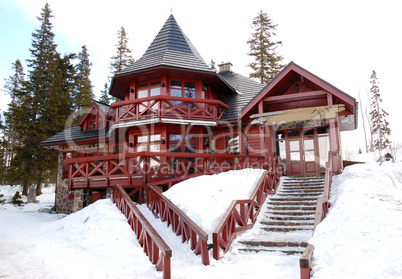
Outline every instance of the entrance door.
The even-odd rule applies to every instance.
[[[305,175],[313,175],[317,174],[317,170],[318,166],[317,163],[316,152],[315,135],[311,136],[303,136],[303,150],[304,154],[302,159],[304,167],[304,171]]]
[[[276,137],[278,142],[283,141],[284,136],[286,143],[286,160],[287,174],[292,176],[305,175],[315,175],[320,173],[319,163],[320,164],[319,156],[317,130],[316,128],[306,130],[300,129],[281,132],[281,138]],[[282,156],[282,163],[284,158]]]
[[[298,136],[297,138],[293,138],[288,140],[288,148],[289,152],[287,152],[288,160],[286,161],[290,162],[290,164],[288,172],[292,175],[302,175],[303,173],[302,151],[300,147],[300,139]]]

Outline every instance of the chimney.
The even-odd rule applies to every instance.
[[[219,67],[219,73],[230,72],[232,72],[232,69],[231,69],[233,65],[231,64],[233,63],[227,62],[225,63],[223,63],[218,65]]]

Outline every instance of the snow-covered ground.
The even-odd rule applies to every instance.
[[[117,209],[110,200],[101,200],[72,215],[40,213],[38,210],[51,207],[54,202],[54,195],[50,189],[46,189],[47,193],[40,196],[38,204],[28,204],[20,207],[9,204],[0,205],[0,278],[161,278],[161,273],[157,272],[143,252],[124,217]],[[402,278],[402,163],[385,163],[381,166],[371,163],[347,167],[343,174],[336,176],[332,187],[330,212],[325,220],[319,225],[311,242],[315,246],[313,268],[313,278]],[[239,253],[236,241],[232,249],[218,262],[211,257],[211,266],[203,266],[199,256],[195,256],[186,243],[181,245],[181,238],[174,235],[166,225],[153,217],[143,205],[140,209],[147,214],[153,224],[173,250],[172,278],[299,278],[298,256],[285,256],[280,253]],[[223,214],[232,199],[248,196],[252,187],[243,186],[241,191],[233,187],[214,187],[210,181],[203,181],[203,191],[192,192],[195,198],[190,204],[213,196],[219,202],[227,191],[234,195],[227,200],[227,207],[219,203],[209,203],[204,214],[194,212],[193,219],[210,232],[219,216],[213,216],[212,212]],[[5,198],[10,199],[18,187],[0,186],[0,194],[5,194]],[[171,194],[170,198],[179,202],[185,195]],[[248,235],[259,234],[258,224],[254,229],[244,233]],[[183,203],[182,208],[188,207],[188,215],[192,211],[190,206]],[[231,178],[227,176],[225,185],[230,185]],[[250,185],[256,180],[249,177]]]
[[[335,177],[330,200],[331,208],[327,217],[317,228],[313,238],[310,242],[315,246],[314,255],[313,278],[402,278],[402,163],[391,164],[387,162],[380,165],[373,163],[361,164],[352,166],[345,169],[343,174]]]

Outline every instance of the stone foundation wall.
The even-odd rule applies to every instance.
[[[65,213],[69,214],[73,212],[72,207],[73,209],[73,200],[69,199],[69,195],[74,193],[75,192],[69,190],[68,186],[68,182],[67,179],[63,181],[63,152],[60,151],[58,155],[58,162],[57,177],[55,193],[55,211],[58,213]]]
[[[72,212],[74,212],[78,211],[82,209],[88,205],[92,203],[92,191],[88,189],[75,189],[74,192],[74,204],[73,202]]]

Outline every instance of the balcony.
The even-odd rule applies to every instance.
[[[65,172],[68,176],[68,184],[70,189],[85,188],[105,188],[119,184],[127,188],[141,187],[149,183],[165,182],[171,179],[178,181],[186,179],[193,174],[208,173],[218,173],[232,169],[253,168],[267,168],[267,160],[262,156],[248,156],[225,154],[187,153],[159,152],[140,152],[136,153],[128,153],[67,159],[63,161]]]
[[[217,100],[177,97],[161,95],[138,99],[113,103],[110,111],[108,115],[112,125],[122,122],[137,120],[143,120],[149,118],[154,118],[183,119],[209,121],[219,121],[225,110],[229,109],[229,106]]]

